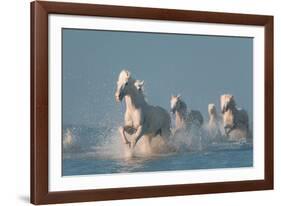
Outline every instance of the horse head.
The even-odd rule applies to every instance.
[[[144,92],[144,80],[135,80],[135,83],[134,84],[138,91],[143,92]]]
[[[216,109],[215,104],[209,104],[208,106],[208,110],[209,116],[216,115]]]
[[[234,96],[229,94],[223,94],[225,95],[221,95],[221,112],[224,113],[230,109],[234,108],[236,105],[234,98]]]
[[[175,95],[177,96],[172,95],[170,101],[171,108],[170,108],[172,113],[174,114],[174,113],[180,109],[181,103],[181,95]]]
[[[115,96],[116,101],[118,102],[122,101],[122,100],[126,94],[127,94],[130,87],[133,86],[133,81],[131,77],[131,73],[130,72],[126,70],[122,70],[119,75],[116,85]]]

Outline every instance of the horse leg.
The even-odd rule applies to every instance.
[[[130,145],[131,149],[133,149],[138,141],[143,135],[144,130],[142,125],[138,126],[138,127],[135,133],[135,134],[130,143],[131,143]]]
[[[121,136],[122,140],[124,143],[125,144],[129,144],[130,143],[127,138],[125,134],[125,128],[123,127],[119,127],[119,132]]]
[[[163,141],[168,142],[169,139],[171,135],[171,131],[170,128],[162,128],[161,131],[161,137],[165,140]]]
[[[228,138],[230,130],[228,127],[224,127],[225,134]]]
[[[173,143],[169,142],[170,140],[174,141],[174,139],[171,139],[172,132],[171,132],[170,128],[167,128],[165,127],[161,129],[161,135],[160,135],[162,138],[163,142],[161,148],[160,152],[161,151],[175,151],[175,149],[173,145]],[[180,133],[179,130],[176,130],[174,135],[172,136],[174,137]]]
[[[143,153],[147,155],[152,153],[151,138],[151,136],[147,135],[143,135],[142,137],[142,141],[141,148]]]
[[[230,132],[236,128],[235,126],[226,126],[224,127],[226,136],[229,137]]]

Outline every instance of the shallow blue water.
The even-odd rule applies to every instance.
[[[63,175],[82,175],[95,174],[118,173],[138,172],[161,171],[181,170],[200,169],[226,168],[247,167],[252,167],[253,157],[252,149],[245,149],[239,150],[235,150],[211,151],[187,153],[183,153],[171,155],[163,156],[156,156],[148,158],[139,157],[139,158],[136,157],[129,160],[121,159],[117,160],[111,159],[63,159]]]
[[[72,129],[73,141],[71,147],[65,147],[63,151],[63,162],[62,175],[66,176],[73,175],[105,174],[116,173],[144,172],[182,170],[203,169],[228,168],[251,167],[253,166],[253,151],[252,144],[246,143],[220,142],[207,144],[203,149],[191,152],[183,151],[175,153],[158,154],[147,157],[139,156],[128,158],[123,157],[119,151],[122,146],[116,134],[114,133],[115,129],[109,130],[103,129],[101,133],[100,130],[87,128],[76,127]]]

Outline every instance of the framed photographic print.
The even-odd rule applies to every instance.
[[[31,3],[31,202],[35,204],[59,203],[182,195],[273,189],[273,16],[268,16],[163,9],[36,1]]]

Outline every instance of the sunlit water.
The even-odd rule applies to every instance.
[[[205,138],[200,137],[200,142],[193,145],[185,145],[185,136],[183,140],[177,141],[177,151],[170,151],[148,155],[135,154],[129,157],[127,156],[128,148],[123,145],[118,135],[116,128],[95,128],[72,126],[66,126],[64,130],[63,161],[63,170],[62,172],[64,176],[75,175],[103,174],[118,173],[143,172],[161,171],[184,170],[203,169],[226,168],[253,167],[253,148],[251,143],[241,142],[236,142],[220,141],[212,142]]]

